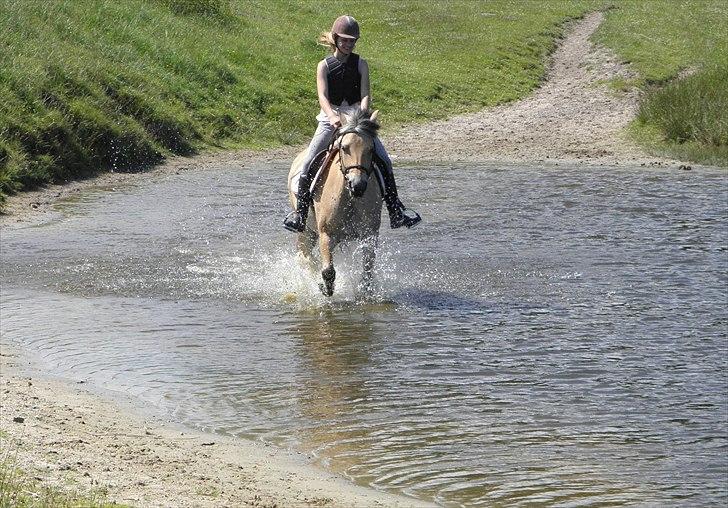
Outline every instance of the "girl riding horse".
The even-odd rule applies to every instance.
[[[353,17],[344,15],[336,19],[330,32],[323,33],[318,42],[328,47],[334,53],[317,64],[317,90],[321,110],[317,118],[318,126],[309,146],[307,155],[303,162],[299,180],[298,195],[296,210],[288,214],[284,221],[284,228],[296,232],[301,232],[305,230],[308,211],[312,200],[310,187],[313,170],[312,163],[318,154],[329,147],[336,132],[341,125],[341,115],[349,113],[357,109],[368,110],[370,101],[369,71],[367,62],[353,51],[360,34],[359,25]],[[407,210],[398,198],[397,190],[390,158],[381,142],[375,138],[375,162],[381,171],[385,183],[384,200],[389,214],[391,228],[398,228],[404,226],[411,228],[421,220],[418,214]]]

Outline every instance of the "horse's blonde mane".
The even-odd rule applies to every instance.
[[[377,135],[380,125],[377,121],[371,119],[372,112],[369,110],[364,110],[358,109],[351,113],[344,115],[344,120],[340,134],[345,134],[349,132],[354,132],[360,134],[365,134],[373,138],[377,137]]]

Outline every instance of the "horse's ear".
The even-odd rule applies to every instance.
[[[370,118],[370,120],[376,123],[379,112],[379,110],[375,110],[371,113]]]

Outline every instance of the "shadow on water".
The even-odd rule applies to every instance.
[[[469,297],[465,297],[449,292],[416,288],[409,288],[398,292],[393,295],[392,299],[402,305],[413,308],[423,310],[473,311],[486,311],[488,307],[485,301]]]

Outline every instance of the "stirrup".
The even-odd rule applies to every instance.
[[[301,214],[297,211],[291,211],[286,217],[283,222],[284,228],[290,231],[300,233],[305,231],[305,222]]]
[[[403,208],[398,210],[398,212],[394,216],[390,218],[390,225],[393,230],[400,227],[405,226],[409,229],[417,225],[422,220],[420,215],[416,212],[412,210]]]

